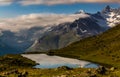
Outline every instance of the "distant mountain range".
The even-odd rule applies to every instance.
[[[0,32],[0,55],[5,54],[13,54],[22,53],[26,51],[27,52],[40,51],[46,51],[52,49],[57,49],[65,47],[70,44],[81,39],[91,36],[99,34],[120,23],[120,8],[114,9],[109,6],[106,6],[102,11],[98,12],[95,14],[85,13],[83,10],[79,11],[72,15],[72,18],[79,16],[79,20],[77,17],[73,22],[62,22],[57,25],[55,24],[48,26],[36,26],[36,25],[28,29],[21,30],[18,32],[13,32],[9,30],[5,30],[1,29]],[[67,18],[64,18],[64,20],[67,20]]]

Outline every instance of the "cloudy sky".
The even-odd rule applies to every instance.
[[[88,15],[84,14],[78,14],[80,15],[73,14],[76,12],[80,10],[84,10],[85,12],[92,13],[96,13],[98,11],[102,10],[106,5],[110,5],[111,7],[116,8],[120,7],[120,1],[118,0],[0,0],[0,30],[9,30],[14,32],[18,31],[17,32],[23,29],[28,29],[32,27],[39,26],[45,26],[45,27],[50,25],[51,26],[66,22],[72,22],[77,19],[83,17],[89,17]]]
[[[75,12],[81,9],[85,10],[87,12],[95,13],[95,12],[100,10],[107,5],[111,5],[113,8],[118,7],[120,7],[120,1],[118,0],[0,0],[0,18],[5,18],[14,17],[27,14],[36,13],[53,13],[62,14],[60,13],[64,14],[62,13],[68,14],[68,13],[70,14]]]

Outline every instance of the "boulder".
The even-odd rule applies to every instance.
[[[105,74],[107,70],[104,66],[101,66],[95,71],[100,74]]]
[[[72,68],[65,66],[61,66],[63,67],[59,67],[56,69],[68,70],[72,70]]]

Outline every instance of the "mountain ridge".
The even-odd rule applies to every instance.
[[[43,38],[38,39],[38,43],[36,43],[36,46],[32,47],[27,51],[46,51],[52,49],[57,49],[65,47],[70,44],[74,42],[90,36],[96,35],[105,31],[109,29],[110,28],[114,27],[114,25],[118,24],[120,20],[118,19],[120,19],[119,15],[120,17],[119,9],[116,10],[111,8],[110,6],[106,6],[102,11],[95,14],[85,13],[83,14],[86,14],[90,16],[85,18],[80,18],[71,23],[67,23],[66,25],[66,23],[60,24],[57,26],[53,27],[52,31],[51,31],[42,37]],[[76,13],[79,14],[80,14],[84,12],[79,12],[81,13]],[[113,18],[114,16],[114,20]],[[61,43],[62,41],[62,45]],[[61,33],[62,32],[64,33]],[[63,37],[65,38],[62,38]]]

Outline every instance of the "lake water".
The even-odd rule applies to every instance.
[[[33,68],[55,68],[63,66],[66,66],[72,68],[76,68],[80,67],[85,68],[96,68],[100,65],[96,64],[86,61],[80,60],[69,58],[62,57],[58,56],[49,56],[45,54],[23,54],[22,56],[30,59],[34,61],[40,65],[33,66],[35,67]]]

